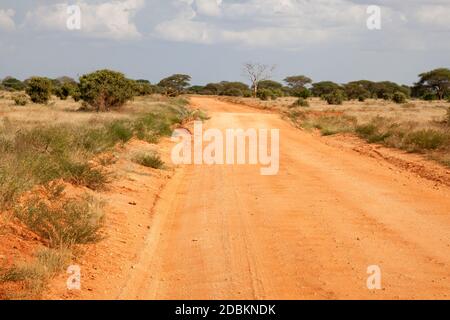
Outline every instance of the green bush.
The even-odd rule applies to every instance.
[[[27,105],[28,101],[28,97],[24,94],[20,93],[13,96],[13,99],[15,103],[15,105],[19,106],[23,106]]]
[[[79,88],[80,92],[80,97],[97,111],[108,111],[114,108],[118,108],[122,106],[135,95],[135,87],[133,81],[128,79],[121,73],[108,70],[100,70],[89,74],[85,75],[80,78]]]
[[[381,96],[378,96],[382,99],[386,101],[393,100],[393,94],[387,93],[382,93]]]
[[[269,100],[272,96],[272,94],[271,90],[267,89],[262,89],[257,91],[257,97],[261,100],[265,101]]]
[[[310,90],[306,88],[302,87],[303,88],[295,88],[291,90],[291,94],[295,97],[306,99],[310,97],[312,95]]]
[[[291,106],[292,107],[309,107],[309,103],[306,99],[302,98],[300,98],[296,100]]]
[[[345,99],[343,92],[340,90],[336,90],[331,93],[324,96],[324,98],[327,102],[328,104],[333,105],[341,105]]]
[[[400,104],[406,103],[407,99],[406,95],[403,93],[398,91],[396,92],[395,92],[392,98],[392,99],[395,103]]]
[[[27,85],[26,92],[34,103],[40,103],[44,104],[48,103],[49,99],[51,98],[52,88],[52,83],[50,79],[41,77],[33,77],[27,81]]]
[[[118,120],[113,122],[107,127],[108,135],[112,136],[114,141],[118,141],[125,142],[129,141],[133,136],[133,131],[131,127],[125,122]]]
[[[220,94],[222,95],[235,97],[239,97],[243,96],[243,93],[240,89],[236,88],[230,88],[228,89],[227,89],[223,92]]]
[[[383,118],[375,118],[369,123],[357,126],[355,131],[359,137],[366,139],[370,143],[381,143],[383,142],[394,134],[394,130],[395,126],[383,124]]]
[[[24,83],[17,79],[12,77],[6,77],[1,83],[3,87],[7,90],[12,91],[21,91],[25,89],[26,87]]]
[[[426,93],[422,96],[422,98],[423,100],[428,101],[433,101],[438,99],[437,95],[433,93],[428,92]]]
[[[55,88],[54,93],[56,96],[62,100],[66,100],[69,96],[73,94],[73,93],[76,89],[74,88],[78,87],[74,84],[70,83],[65,83]]]
[[[138,80],[134,81],[135,93],[135,95],[140,96],[144,96],[153,94],[155,91],[154,86],[147,80],[139,79],[141,80]]]

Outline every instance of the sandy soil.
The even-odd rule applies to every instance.
[[[450,171],[418,157],[379,147],[365,145],[360,140],[343,137],[322,137],[296,129],[278,115],[205,97],[193,97],[193,106],[207,110],[211,118],[204,127],[224,129],[229,128],[277,128],[281,130],[280,171],[277,176],[260,176],[259,166],[242,165],[228,166],[183,166],[176,169],[171,179],[161,178],[154,180],[135,174],[134,180],[124,187],[122,198],[109,197],[117,213],[116,233],[111,230],[109,240],[91,253],[82,275],[83,290],[76,294],[62,293],[62,276],[55,284],[51,298],[140,299],[387,299],[450,298],[450,200]],[[378,264],[382,273],[382,290],[370,290],[366,288],[367,267]],[[131,199],[137,199],[138,209],[127,204]],[[159,186],[166,182],[166,186],[158,194]],[[144,178],[147,185],[140,186]],[[158,185],[148,185],[159,180]]]

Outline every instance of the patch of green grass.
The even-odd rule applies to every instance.
[[[159,155],[155,153],[148,153],[146,154],[140,154],[134,157],[133,161],[141,165],[152,168],[157,169],[161,169],[164,167],[164,163],[161,159]]]
[[[133,136],[133,130],[129,124],[125,121],[115,121],[106,126],[106,132],[103,133],[110,137],[111,137],[112,141],[116,141],[125,143],[126,142],[130,140]]]

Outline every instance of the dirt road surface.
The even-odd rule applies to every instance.
[[[178,168],[160,197],[145,245],[117,298],[131,299],[347,299],[450,298],[450,189],[383,162],[348,149],[325,143],[323,138],[295,128],[277,114],[265,113],[251,108],[218,101],[211,98],[198,97],[191,100],[194,106],[208,111],[211,118],[205,124],[205,128],[280,128],[280,170],[278,176],[260,176],[260,166],[244,165],[189,165]],[[382,290],[368,290],[366,283],[368,277],[367,268],[375,264],[381,268]]]

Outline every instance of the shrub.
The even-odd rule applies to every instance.
[[[291,106],[292,107],[309,107],[309,103],[306,99],[302,98],[300,98],[294,102]]]
[[[47,78],[38,77],[34,77],[27,81],[27,85],[26,92],[30,97],[33,103],[41,103],[46,104],[51,97],[52,89],[52,84],[51,80]]]
[[[144,166],[156,169],[160,169],[164,167],[164,163],[161,159],[160,156],[154,153],[150,153],[152,154],[141,154],[135,157],[134,160],[137,163]]]
[[[302,87],[303,88],[296,88],[292,89],[292,93],[291,94],[296,97],[306,99],[310,97],[312,95],[310,90]]]
[[[223,95],[228,96],[239,97],[243,96],[243,93],[240,89],[236,88],[228,88],[230,89],[226,89],[223,93],[220,94]]]
[[[108,111],[113,108],[118,108],[122,106],[135,95],[135,87],[132,80],[127,79],[122,73],[108,70],[100,70],[89,74],[85,75],[80,78],[79,88],[80,92],[80,97],[87,103],[98,111]]]
[[[61,247],[65,247],[77,244],[84,244],[96,242],[102,239],[100,233],[104,219],[99,204],[90,197],[86,197],[78,199],[66,199],[59,195],[59,199],[52,199],[51,202],[34,197],[26,201],[15,209],[15,216],[22,221],[31,230],[48,242],[49,246],[54,248]]]
[[[113,122],[107,127],[108,134],[112,137],[114,141],[118,141],[125,142],[129,141],[133,136],[133,130],[128,126],[126,122],[118,120]]]
[[[424,100],[426,101],[430,101],[437,100],[438,99],[437,95],[433,93],[428,92],[426,93],[422,96],[423,101]]]
[[[73,92],[76,85],[75,85],[71,83],[65,83],[60,86],[55,88],[54,93],[56,96],[62,100],[66,100],[72,93]]]
[[[395,103],[400,104],[406,103],[407,98],[405,94],[401,92],[397,91],[398,92],[395,92],[392,98],[392,99]]]
[[[355,131],[359,137],[366,139],[370,143],[374,143],[383,142],[393,134],[393,131],[391,130],[393,127],[388,125],[386,128],[384,122],[383,124],[384,119],[380,117],[377,118],[375,118],[369,123],[357,126]]]
[[[336,90],[331,93],[324,96],[324,98],[327,102],[328,104],[333,105],[341,105],[343,102],[345,97],[344,96],[343,92],[340,90]]]
[[[276,99],[284,96],[284,92],[280,89],[271,89],[271,99],[276,100]]]
[[[77,85],[72,88],[72,90],[71,95],[74,100],[75,101],[77,102],[81,100],[81,93],[78,85]]]
[[[386,101],[393,100],[393,94],[387,93],[382,93],[380,97],[380,95],[377,97],[379,97]]]
[[[364,102],[366,100],[366,96],[359,96],[358,99],[359,102]]]
[[[153,94],[155,90],[154,89],[154,88],[148,80],[144,80],[140,79],[142,80],[136,80],[134,83],[135,91],[135,95],[140,96],[144,96]]]
[[[438,148],[445,144],[448,139],[448,137],[442,132],[436,130],[430,129],[422,129],[424,130],[419,130],[408,134],[405,139],[405,143],[408,150],[413,151],[420,151],[424,149],[427,150],[433,150]]]
[[[17,79],[12,77],[8,77],[4,79],[1,84],[6,90],[13,91],[21,91],[25,89],[26,87],[24,83]]]
[[[257,97],[261,100],[266,101],[270,99],[272,95],[271,91],[268,89],[260,89],[262,90],[258,90]]]
[[[13,96],[13,99],[15,103],[15,105],[19,106],[23,106],[27,105],[28,101],[28,97],[24,94],[20,93]]]

